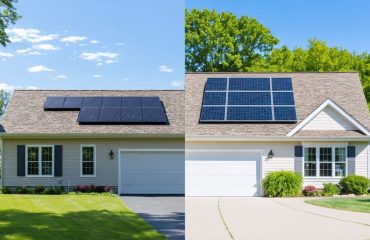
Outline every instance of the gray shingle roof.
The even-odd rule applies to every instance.
[[[288,133],[326,100],[330,98],[348,113],[368,129],[370,129],[370,118],[369,113],[364,95],[359,78],[357,73],[188,73],[186,77],[185,102],[186,110],[185,116],[186,125],[185,129],[186,135],[193,136],[277,136],[284,136]],[[199,123],[200,112],[204,87],[206,81],[208,77],[233,77],[291,77],[292,79],[298,120],[297,123],[283,124],[209,124]],[[327,131],[318,136],[327,137]]]
[[[2,128],[6,133],[15,134],[63,134],[67,133],[76,134],[84,134],[88,133],[101,134],[184,134],[184,92],[168,90],[166,91],[132,91],[98,90],[15,90],[6,112],[1,122]],[[46,96],[158,96],[162,100],[170,125],[79,125],[77,121],[78,111],[44,111],[43,107]]]

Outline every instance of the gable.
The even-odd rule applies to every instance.
[[[327,106],[320,112],[300,130],[342,130],[347,131],[354,130],[358,130],[350,121],[346,119],[336,111],[330,106]]]

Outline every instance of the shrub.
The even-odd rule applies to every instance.
[[[302,191],[304,196],[315,196],[317,194],[317,190],[315,186],[311,185],[308,185],[304,187],[303,191]]]
[[[43,191],[44,194],[55,195],[59,195],[63,193],[63,188],[61,187],[55,186],[51,186],[47,188]]]
[[[10,188],[5,186],[6,187],[2,187],[1,189],[1,193],[4,194],[12,194],[13,193],[11,189]]]
[[[350,175],[345,177],[340,180],[339,184],[343,193],[346,194],[354,194],[359,195],[366,194],[369,187],[369,179],[365,177],[361,176],[354,175]]]
[[[80,193],[100,193],[109,192],[111,191],[111,187],[107,186],[103,186],[85,185],[77,185],[74,189],[75,192]]]
[[[37,194],[41,194],[45,191],[45,187],[40,185],[38,187],[37,185],[34,189],[34,192]]]
[[[277,172],[272,172],[268,174],[264,179],[262,183],[263,189],[266,196],[271,197],[294,197],[299,195],[301,191],[302,187],[302,177],[296,173],[288,171],[275,171]]]
[[[323,191],[325,196],[331,196],[340,194],[340,188],[337,184],[329,183],[325,183],[323,184],[324,186]]]
[[[31,194],[32,192],[30,189],[24,186],[17,186],[15,192],[18,194]]]

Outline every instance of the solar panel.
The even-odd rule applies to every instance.
[[[124,123],[141,123],[142,121],[142,109],[140,108],[122,108],[121,113],[121,122]]]
[[[161,108],[162,106],[161,102],[159,98],[160,97],[141,97],[141,104],[142,108]]]
[[[81,123],[97,123],[99,119],[99,116],[100,108],[81,108],[80,113],[79,111],[78,122]]]
[[[204,90],[202,107],[200,117],[200,122],[289,122],[296,122],[296,112],[295,108],[294,95],[291,78],[234,78],[208,78]]]
[[[83,103],[82,106],[83,107],[100,108],[102,103],[102,97],[84,97]]]
[[[144,123],[165,123],[167,122],[167,118],[163,108],[142,108],[142,119]]]
[[[83,101],[83,97],[66,97],[64,102],[63,109],[64,110],[80,110]]]
[[[141,98],[139,97],[122,97],[122,107],[125,108],[141,108]]]
[[[114,107],[116,108],[101,108],[100,111],[98,122],[105,123],[118,123],[120,122],[121,114],[121,108],[120,108]]]
[[[54,97],[47,97],[47,98],[44,104],[44,110],[59,110],[63,108],[63,104],[65,100],[65,97],[56,97],[52,96]]]
[[[108,107],[109,108],[121,108],[122,106],[122,98],[120,97],[103,97],[102,102],[102,107],[104,108]]]
[[[268,78],[230,78],[229,81],[229,90],[232,91],[240,91],[244,90],[251,91],[270,91],[270,79]]]

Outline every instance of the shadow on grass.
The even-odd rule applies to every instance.
[[[185,239],[185,214],[182,212],[172,212],[172,213],[164,215],[160,215],[143,213],[137,213],[156,229],[170,240],[181,240]]]
[[[365,198],[361,199],[357,199],[358,202],[369,203],[370,203],[370,198]]]
[[[105,210],[99,211],[91,211],[69,212],[62,214],[37,213],[15,210],[0,211],[0,240],[12,239],[47,240],[72,240],[76,239],[81,240],[97,240],[102,239],[106,240],[125,239],[163,239],[159,234],[134,213],[120,212],[113,212]]]

